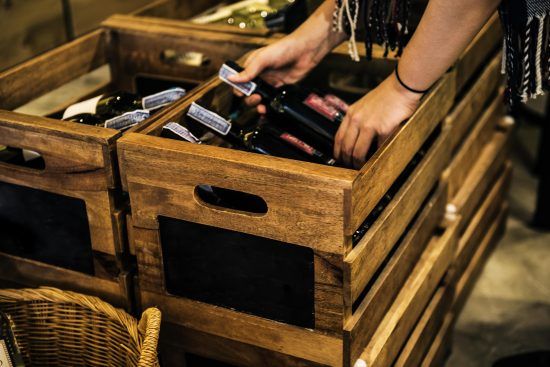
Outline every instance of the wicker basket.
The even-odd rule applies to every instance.
[[[122,310],[117,309],[95,297],[43,287],[36,289],[0,289],[0,310],[10,315],[15,325],[15,334],[26,364],[30,366],[109,366],[118,367],[127,366],[158,367],[157,346],[159,336],[161,317],[160,311],[155,308],[146,309],[139,322]]]

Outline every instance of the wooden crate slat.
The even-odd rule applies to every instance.
[[[450,127],[451,135],[450,142],[452,151],[456,150],[467,135],[472,125],[477,121],[487,103],[503,79],[500,74],[501,62],[501,53],[493,58],[473,85],[460,100],[445,119],[445,124]]]
[[[396,367],[418,367],[427,353],[436,337],[439,330],[444,325],[445,316],[449,313],[454,289],[448,286],[444,286],[439,288],[434,295],[405,345],[401,351],[398,358],[393,366]]]
[[[443,324],[440,329],[421,364],[417,366],[424,367],[441,367],[445,365],[445,361],[449,354],[451,349],[452,337],[453,330],[452,325],[452,316],[450,313],[445,319]]]
[[[393,304],[359,358],[371,367],[390,365],[397,357],[400,350],[426,306],[450,264],[456,250],[458,234],[458,220],[446,229],[443,235],[434,237],[422,255],[415,267],[413,272],[400,291]]]
[[[80,75],[93,70],[106,63],[104,34],[100,29],[36,57],[26,62],[0,73],[0,108],[11,110],[22,105],[37,96],[56,88]]]
[[[461,232],[462,232],[474,213],[479,204],[497,175],[502,169],[508,154],[510,138],[510,130],[502,132],[497,131],[489,144],[484,149],[480,155],[478,160],[473,166],[469,174],[457,195],[453,198],[448,206],[448,211],[454,214],[460,214],[462,217]]]
[[[489,58],[491,54],[495,52],[501,44],[503,37],[502,29],[500,23],[499,16],[496,12],[484,26],[462,54],[456,64],[455,67],[457,78],[456,82],[457,94],[464,88],[481,65]]]
[[[454,99],[453,79],[448,74],[439,82],[425,98],[417,111],[375,154],[361,169],[355,181],[351,197],[351,209],[347,215],[346,235],[352,235],[362,222],[375,206],[386,191],[403,170],[408,162],[404,157],[412,157],[418,150],[426,139],[450,109]]]
[[[345,364],[349,365],[353,361],[358,358],[376,330],[376,326],[381,322],[392,303],[412,271],[416,262],[427,245],[435,229],[442,220],[446,199],[446,185],[442,183],[430,200],[422,210],[413,226],[409,230],[388,263],[370,288],[367,294],[355,311],[347,320],[344,325],[344,352]]]
[[[423,159],[418,167],[374,224],[360,241],[346,257],[344,270],[346,279],[345,297],[348,305],[353,304],[384,260],[409,223],[428,194],[441,175],[444,168],[450,160],[450,151],[448,147],[448,133],[444,131]]]
[[[144,307],[155,305],[162,305],[163,316],[165,321],[203,332],[231,339],[244,343],[253,345],[317,363],[332,366],[340,365],[342,358],[342,343],[340,339],[322,334],[313,330],[305,329],[249,315],[223,308],[182,298],[178,299],[171,297],[149,292],[142,292],[141,296]]]
[[[503,110],[504,106],[502,102],[502,94],[499,94],[491,103],[477,122],[453,159],[447,170],[446,175],[449,182],[449,198],[451,201],[461,188],[465,181],[472,167],[472,162],[476,161],[485,146],[490,140],[498,124],[503,115]]]

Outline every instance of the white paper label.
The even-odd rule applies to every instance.
[[[201,144],[201,141],[196,137],[186,128],[177,123],[173,122],[170,122],[163,127],[163,129],[166,129],[179,136],[189,142],[197,144]]]
[[[13,366],[8,350],[7,346],[4,340],[0,340],[0,367],[13,367]]]
[[[257,86],[254,82],[241,83],[237,83],[231,82],[228,78],[231,76],[238,74],[238,72],[232,68],[225,64],[223,64],[219,71],[219,78],[226,83],[230,85],[244,94],[244,95],[249,96],[253,93]]]
[[[28,162],[41,157],[41,155],[37,152],[25,149],[23,149],[22,152],[23,157],[25,162]],[[1,364],[0,366],[1,367]]]
[[[231,128],[231,123],[219,115],[193,102],[188,111],[186,116],[188,116],[217,132],[223,135],[227,135]]]
[[[74,116],[85,113],[94,114],[96,113],[98,103],[102,97],[102,95],[96,97],[74,104],[68,107],[64,112],[62,119],[67,119]]]
[[[184,89],[177,87],[178,88],[173,88],[151,95],[147,96],[142,99],[142,105],[143,109],[148,110],[154,110],[163,107],[176,101],[183,97],[187,93]]]
[[[137,124],[146,119],[150,117],[150,112],[147,110],[135,110],[113,118],[105,121],[104,128],[110,128],[118,130],[124,130],[136,125]]]

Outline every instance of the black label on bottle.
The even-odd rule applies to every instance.
[[[193,102],[188,111],[186,116],[188,116],[213,130],[223,135],[227,135],[232,127],[230,122],[214,112],[207,109]]]

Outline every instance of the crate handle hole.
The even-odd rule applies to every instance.
[[[15,147],[0,145],[0,163],[2,163],[14,166],[18,166],[43,171],[46,165],[43,157],[37,152],[25,149]]]
[[[262,216],[268,213],[268,206],[265,200],[259,196],[253,194],[209,185],[202,184],[195,187],[194,191],[196,200],[202,205],[210,208],[222,210],[231,210],[250,214],[254,216]]]
[[[173,49],[166,49],[161,52],[160,57],[161,61],[167,64],[173,64],[189,66],[194,67],[203,67],[207,66],[211,63],[211,59],[201,52],[194,51],[180,52]]]

